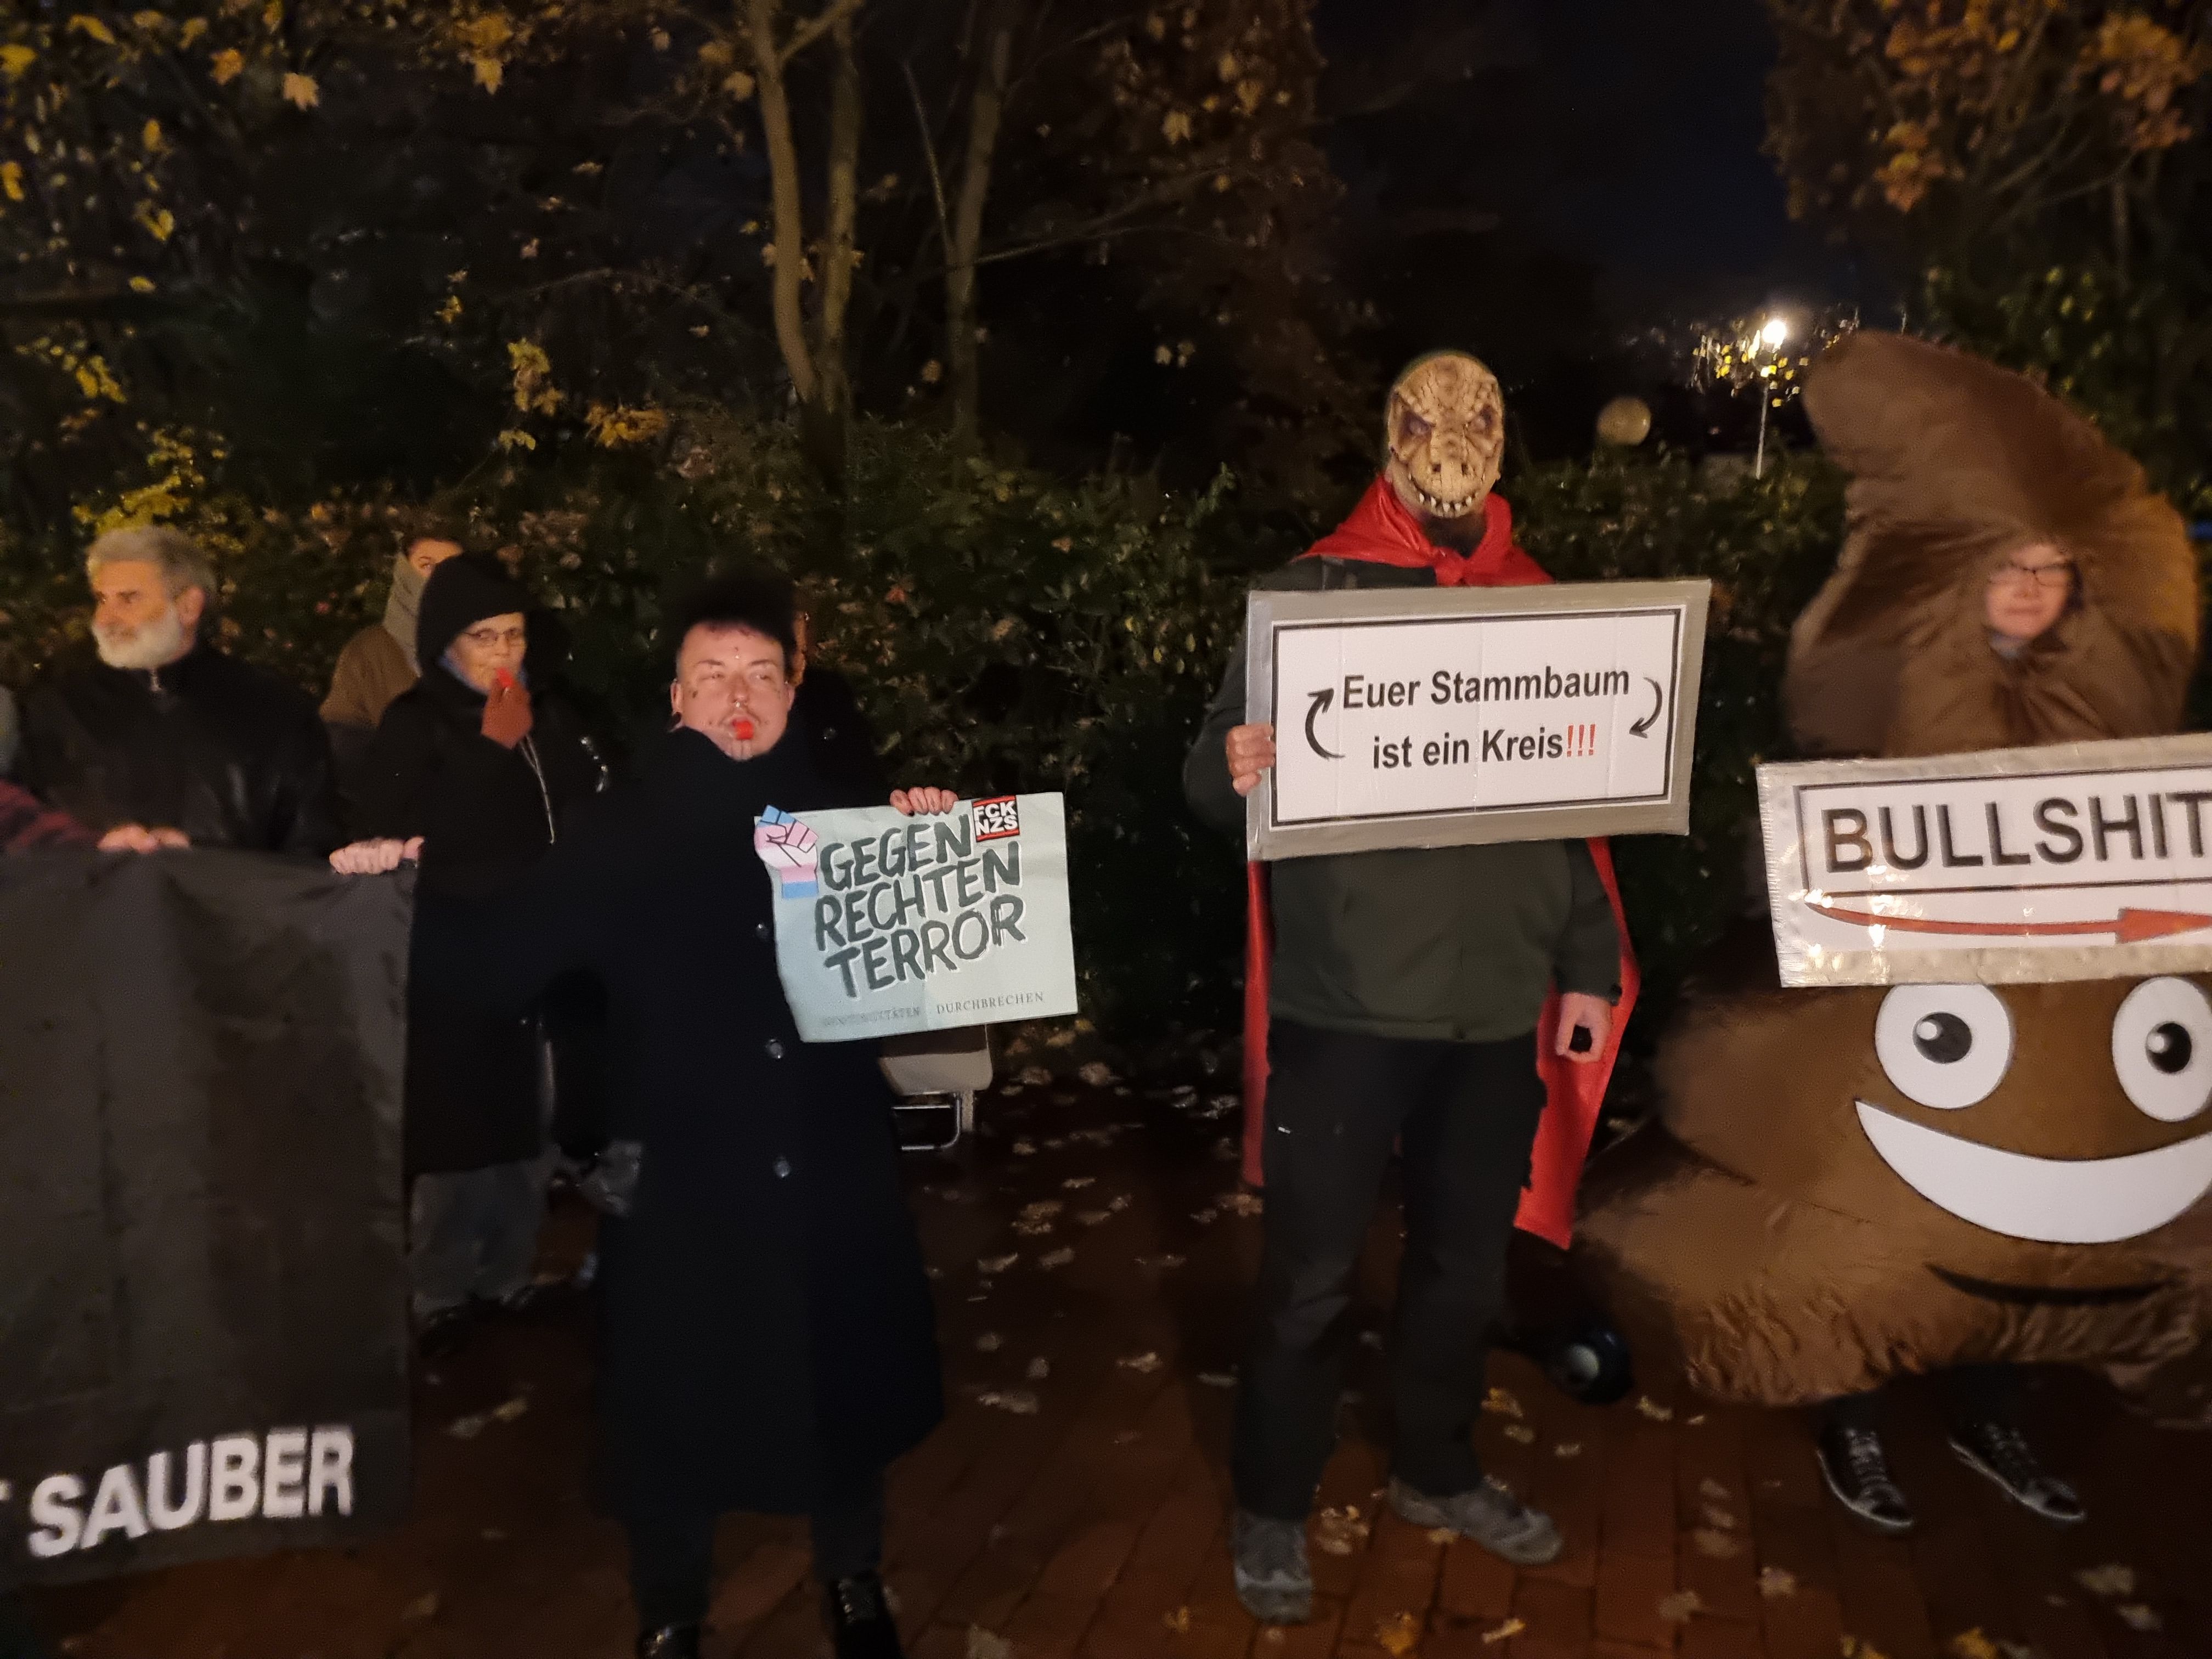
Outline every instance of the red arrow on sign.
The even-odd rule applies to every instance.
[[[2113,920],[2039,922],[1989,922],[1880,915],[1819,903],[1808,903],[1807,908],[1832,919],[1854,926],[1889,928],[1906,932],[2003,938],[2033,938],[2112,934],[2119,944],[2131,944],[2212,927],[2212,915],[2123,908]]]

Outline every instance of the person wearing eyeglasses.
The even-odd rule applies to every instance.
[[[331,855],[342,874],[391,869],[402,854],[419,855],[418,927],[422,908],[491,898],[514,885],[560,840],[565,814],[605,783],[579,715],[547,683],[546,625],[525,591],[494,557],[463,554],[436,565],[422,591],[418,641],[424,677],[386,708],[364,760],[357,842]],[[429,1355],[451,1348],[485,1310],[521,1310],[535,1296],[533,1269],[548,1173],[539,1018],[499,1018],[428,994],[411,986],[405,1079],[405,1164],[411,1179],[410,1260],[418,1340]]]

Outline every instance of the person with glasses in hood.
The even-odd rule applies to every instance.
[[[395,847],[419,858],[417,939],[426,910],[492,898],[511,888],[559,842],[568,811],[603,787],[606,779],[575,711],[548,685],[550,623],[495,558],[465,554],[438,563],[422,589],[417,637],[424,678],[391,702],[364,758],[358,842],[331,855],[333,868],[352,874],[390,867]],[[406,1165],[412,1182],[410,1249],[415,1313],[424,1351],[434,1353],[457,1342],[475,1313],[488,1306],[515,1310],[528,1304],[548,1173],[539,1018],[499,1018],[422,993],[419,977],[410,989],[406,1089]]]

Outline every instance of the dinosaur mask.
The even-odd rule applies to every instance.
[[[1388,458],[1385,473],[1403,506],[1424,519],[1454,522],[1478,514],[1500,475],[1504,441],[1504,406],[1498,380],[1483,363],[1463,353],[1443,352],[1419,359],[1401,375],[1390,393],[1387,415]]]

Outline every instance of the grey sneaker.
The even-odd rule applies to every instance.
[[[1565,1547],[1560,1535],[1549,1516],[1521,1503],[1509,1489],[1492,1478],[1468,1491],[1440,1498],[1423,1495],[1394,1476],[1387,1494],[1391,1509],[1407,1523],[1427,1529],[1445,1528],[1466,1537],[1508,1562],[1519,1566],[1540,1566],[1557,1559]]]
[[[1304,1523],[1265,1518],[1240,1510],[1233,1518],[1231,1539],[1235,1585],[1240,1601],[1255,1620],[1269,1625],[1299,1625],[1311,1620],[1314,1588]]]

